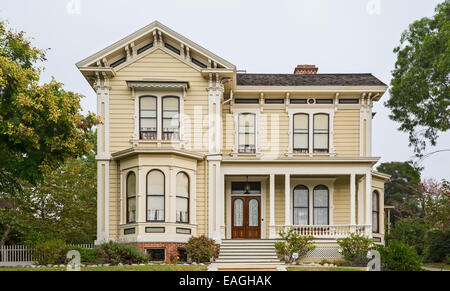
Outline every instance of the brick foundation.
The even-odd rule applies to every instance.
[[[141,251],[145,253],[147,248],[161,248],[165,249],[165,260],[169,260],[174,257],[178,256],[178,249],[180,248],[185,249],[187,244],[185,243],[162,242],[161,242],[147,242],[143,243],[139,243],[135,244]],[[217,259],[219,252],[220,248],[220,244],[216,244],[215,247],[215,256]]]
[[[181,248],[185,249],[187,244],[185,243],[181,243],[161,242],[148,242],[144,243],[137,243],[137,247],[143,252],[146,252],[145,249],[152,248],[161,248],[165,249],[165,258],[166,260],[170,260],[172,258],[176,258],[178,255],[178,249]]]

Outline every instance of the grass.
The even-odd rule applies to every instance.
[[[423,266],[433,268],[448,270],[450,270],[450,264],[440,263],[426,263],[428,264],[424,264]]]
[[[195,266],[189,265],[191,266],[179,265],[146,265],[144,266],[120,266],[98,267],[82,267],[80,271],[206,271],[207,266],[201,266],[199,265]],[[36,268],[22,268],[12,267],[10,268],[0,268],[0,271],[66,271],[66,267],[48,268],[50,267]]]
[[[361,271],[363,270],[351,268],[337,267],[287,267],[287,271]]]

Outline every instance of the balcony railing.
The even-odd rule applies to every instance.
[[[275,236],[279,238],[279,231],[287,231],[290,227],[294,227],[294,232],[300,235],[305,236],[312,236],[315,238],[332,238],[330,239],[343,238],[349,236],[352,232],[360,235],[364,235],[368,236],[371,231],[371,225],[304,225],[300,226],[292,225],[294,226],[279,225],[274,226]]]

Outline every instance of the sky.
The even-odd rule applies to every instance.
[[[41,81],[48,82],[53,75],[56,80],[65,84],[64,88],[87,96],[82,101],[83,110],[96,112],[96,95],[76,67],[75,63],[156,20],[160,22],[232,63],[240,70],[246,70],[250,73],[292,73],[296,64],[316,64],[319,68],[319,73],[371,73],[389,85],[396,58],[393,50],[399,43],[401,33],[415,20],[433,15],[435,6],[442,1],[432,0],[275,0],[218,1],[214,0],[158,0],[17,0],[0,0],[0,19],[9,21],[10,27],[25,31],[33,40],[34,45],[41,48],[50,48]],[[381,162],[411,160],[415,153],[408,146],[408,135],[397,130],[399,125],[388,118],[390,112],[383,103],[390,98],[388,92],[380,102],[375,103],[373,110],[377,113],[373,123],[373,155],[382,157]],[[423,162],[423,178],[445,179],[450,180],[450,151],[431,156]],[[450,148],[450,132],[441,135],[435,148],[428,147],[428,151]]]

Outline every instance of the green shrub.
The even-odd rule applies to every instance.
[[[107,242],[109,243],[104,243],[100,246],[98,251],[99,259],[102,263],[106,263],[116,265],[120,263],[125,264],[133,264],[148,263],[148,256],[139,250],[136,246],[130,245],[114,242]]]
[[[279,234],[282,240],[275,243],[275,249],[278,256],[282,261],[283,259],[287,265],[295,261],[298,261],[306,255],[310,251],[314,250],[316,246],[312,245],[313,236],[302,236],[294,232],[295,229],[291,227],[285,232],[281,230]],[[296,253],[298,256],[296,260],[293,256]]]
[[[53,264],[53,265],[60,264],[64,264],[69,260],[65,257],[67,256],[68,248],[64,240],[53,239],[51,240],[45,241],[37,243],[34,247],[34,256],[40,265],[44,265]]]
[[[409,218],[402,218],[396,221],[395,225],[391,229],[391,231],[387,238],[388,244],[390,240],[395,240],[400,241],[407,244],[407,245],[414,246],[418,254],[421,256],[426,245],[426,238],[427,228],[421,218],[407,217]]]
[[[210,262],[210,260],[215,254],[215,241],[203,235],[198,237],[191,237],[188,242],[186,248],[187,253],[189,258],[193,261],[197,263],[203,263]]]
[[[430,262],[446,262],[450,256],[450,230],[449,229],[445,230],[440,230],[430,231],[428,234],[429,241],[429,245],[425,253],[424,258],[425,256],[425,261]]]
[[[75,250],[80,252],[80,258],[82,263],[91,263],[96,264],[100,262],[99,255],[99,250],[95,248],[93,249],[89,249],[78,247],[69,247],[70,250]]]
[[[342,238],[337,240],[340,247],[339,251],[349,265],[354,266],[367,266],[369,260],[367,256],[368,251],[372,249],[374,245],[372,240],[364,236],[353,233],[351,233],[349,237]]]
[[[381,266],[382,270],[391,271],[417,271],[421,270],[421,260],[414,247],[399,241],[392,240],[389,246],[378,246],[377,249],[380,253],[381,257]]]

